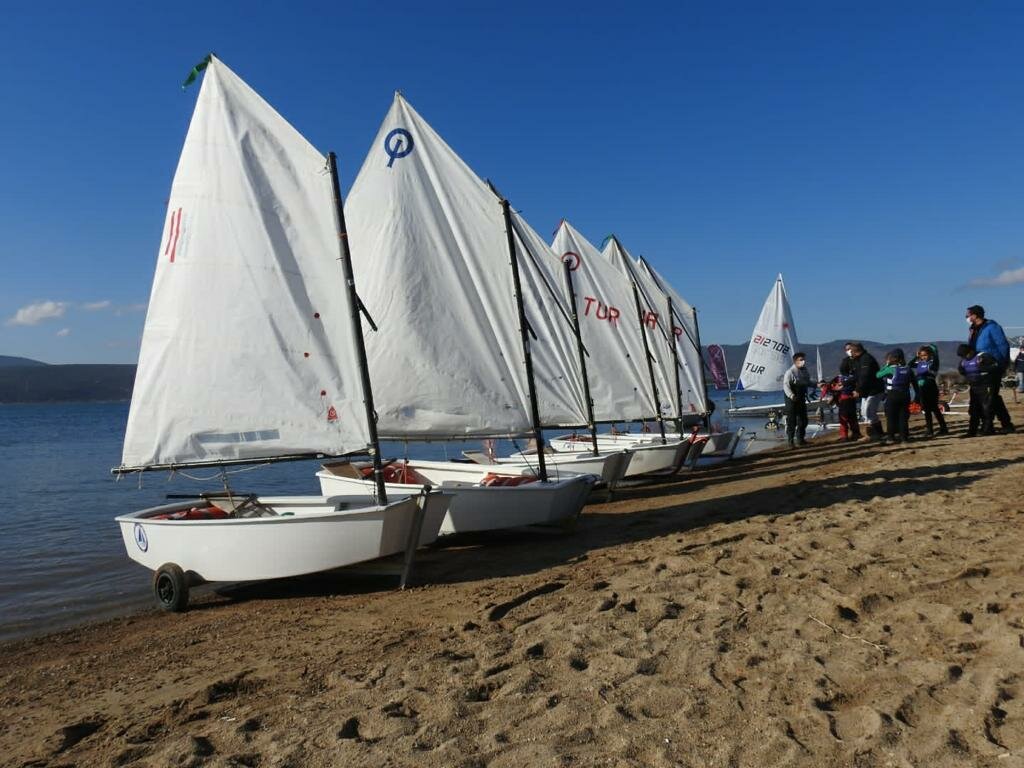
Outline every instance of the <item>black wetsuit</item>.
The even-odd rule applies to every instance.
[[[943,415],[939,406],[939,393],[935,373],[938,366],[934,357],[927,360],[917,360],[914,364],[913,368],[917,384],[918,397],[926,420],[926,431],[929,436],[933,435],[933,414],[938,423],[940,434],[946,434],[948,430]]]

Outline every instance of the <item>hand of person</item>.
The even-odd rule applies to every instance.
[[[860,397],[860,395],[859,391],[855,390],[851,393],[852,395],[852,397],[856,398]]]

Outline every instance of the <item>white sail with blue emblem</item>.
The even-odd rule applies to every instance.
[[[797,335],[782,275],[779,274],[771,291],[766,299],[754,328],[746,356],[736,386],[736,390],[771,391],[782,390],[784,372],[792,366],[792,357],[797,347]]]
[[[346,201],[345,210],[356,273],[360,275],[360,295],[372,309],[379,331],[365,333],[381,437],[420,438],[521,435],[532,431],[526,371],[502,211],[498,196],[481,180],[401,96],[397,94]],[[582,382],[574,361],[575,344],[571,329],[543,282],[548,279],[526,252],[524,241],[535,251],[547,245],[516,216],[516,243],[528,322],[536,338],[531,345],[541,420],[546,426],[586,424]]]
[[[683,409],[703,413],[707,412],[708,406],[702,371],[703,362],[700,351],[700,342],[696,319],[695,310],[668,281],[663,278],[642,256],[637,258],[638,271],[665,295],[665,312],[668,313],[667,298],[672,299],[674,337],[677,345],[677,355],[682,376],[681,387],[682,391]]]
[[[644,355],[643,341],[636,315],[634,298],[631,290],[611,268],[594,245],[563,219],[556,234],[551,250],[571,266],[582,339],[588,352],[587,367],[596,422],[636,421],[654,418],[657,414]]]
[[[339,454],[366,449],[369,439],[348,297],[339,261],[332,188],[325,157],[223,63],[211,56],[172,184],[165,227],[157,258],[122,457],[123,469],[316,453]]]

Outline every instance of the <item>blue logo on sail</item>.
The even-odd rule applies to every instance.
[[[140,550],[144,552],[148,551],[148,539],[143,526],[139,523],[135,523],[133,532],[135,541]]]
[[[414,147],[414,143],[410,132],[402,128],[396,128],[389,132],[384,141],[384,148],[385,152],[389,157],[388,167],[391,168],[395,160],[403,158],[410,154]]]

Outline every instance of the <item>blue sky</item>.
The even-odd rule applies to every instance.
[[[699,309],[704,342],[744,342],[778,271],[785,273],[800,339],[952,339],[965,335],[964,306],[978,302],[1005,325],[1024,325],[1024,68],[1021,64],[1024,6],[1018,3],[701,3],[645,4],[326,3],[6,4],[0,25],[0,353],[57,362],[135,362],[164,215],[165,200],[198,88],[183,93],[179,85],[193,64],[213,49],[319,148],[338,152],[344,186],[350,185],[397,87],[481,176],[491,178],[545,237],[563,215],[596,243],[613,231],[634,254],[643,254]]]

